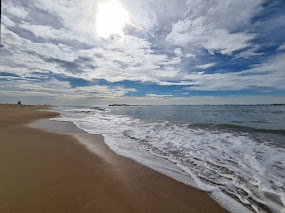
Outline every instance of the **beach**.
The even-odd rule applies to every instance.
[[[42,106],[0,105],[0,132],[1,136],[0,147],[0,212],[111,212],[227,212],[223,208],[204,192],[186,185],[152,170],[130,159],[117,155],[106,146],[101,135],[90,135],[65,122],[58,122],[50,127],[52,132],[65,130],[66,134],[53,133],[29,127],[26,125],[39,119],[45,119],[57,116],[59,114],[51,112],[37,111],[48,107]],[[98,153],[92,153],[83,145],[78,142],[79,137],[95,141]],[[70,133],[76,133],[76,137]]]

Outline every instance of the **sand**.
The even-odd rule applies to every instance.
[[[39,119],[54,117],[57,113],[39,111],[35,110],[46,108],[42,106],[0,105],[0,212],[18,212],[25,213],[58,212],[62,213],[83,212],[227,212],[212,199],[209,195],[197,189],[185,185],[133,161],[116,154],[105,145],[101,135],[89,135],[67,123],[63,124],[59,122],[48,127],[51,132],[63,132],[67,134],[59,134],[28,127],[27,124]],[[77,139],[91,140],[97,149],[96,154],[92,153],[83,145]]]

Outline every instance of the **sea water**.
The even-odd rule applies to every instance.
[[[102,134],[107,145],[118,154],[128,157],[180,181],[198,188],[207,192],[223,206],[232,212],[245,212],[249,211],[264,212],[285,212],[285,106],[279,105],[237,106],[204,106],[129,106],[107,107],[59,107],[55,110],[61,113],[61,117],[52,120],[72,122],[85,131],[91,134]],[[180,177],[181,175],[189,176],[189,179]]]

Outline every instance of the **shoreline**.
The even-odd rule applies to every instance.
[[[2,188],[0,184],[0,210],[16,212],[90,212],[98,211],[103,212],[115,211],[120,212],[155,212],[159,211],[168,212],[227,212],[206,193],[174,180],[134,161],[116,154],[105,144],[101,135],[91,135],[75,127],[72,123],[52,125],[56,133],[47,132],[42,130],[31,128],[25,125],[35,120],[53,117],[59,114],[55,113],[35,110],[46,108],[37,106],[29,107],[9,106],[0,106],[1,126],[1,134],[5,136],[5,140],[0,143],[1,160],[0,169],[5,175],[1,177]],[[97,152],[91,152],[79,140],[91,141]]]

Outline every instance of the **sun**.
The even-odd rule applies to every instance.
[[[96,33],[98,36],[106,38],[113,34],[116,34],[123,35],[123,29],[124,27],[129,21],[128,13],[127,12],[121,4],[116,0],[104,0],[106,1],[101,1],[98,5],[95,23],[95,29]]]

